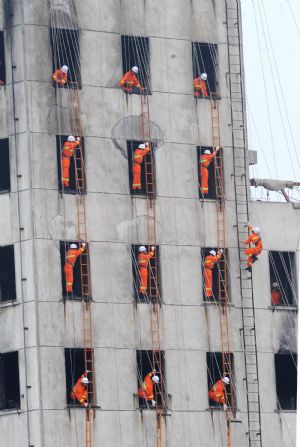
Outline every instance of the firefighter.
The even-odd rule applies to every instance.
[[[272,285],[271,296],[273,306],[274,305],[279,305],[281,301],[281,296],[279,284],[278,282],[274,282]]]
[[[216,147],[216,149],[211,153],[209,149],[206,149],[202,155],[201,153],[200,160],[200,167],[201,187],[201,192],[204,196],[208,194],[208,179],[209,175],[208,168],[218,152],[220,148],[221,147]]]
[[[62,167],[62,183],[65,187],[69,187],[69,170],[71,159],[75,154],[75,150],[76,148],[80,143],[80,137],[76,137],[76,141],[74,136],[68,136],[67,140],[64,144],[63,146],[61,163]]]
[[[221,257],[223,253],[223,249],[219,249],[217,254],[216,251],[212,249],[209,253],[210,254],[205,257],[204,264],[204,274],[205,288],[205,292],[206,298],[211,298],[213,295],[213,289],[212,291],[213,283],[213,269],[215,264]]]
[[[135,190],[141,190],[141,166],[143,162],[143,160],[146,155],[150,150],[150,146],[148,142],[143,143],[145,144],[140,144],[137,149],[135,149],[133,156],[132,177],[133,175],[132,189]]]
[[[87,387],[89,383],[89,381],[87,377],[87,372],[86,372],[78,379],[76,383],[73,387],[71,391],[70,396],[73,400],[78,400],[82,406],[86,407],[87,409],[88,405],[88,401],[87,403],[88,397],[88,391]]]
[[[223,404],[223,408],[226,412],[227,407],[226,402],[225,404],[226,396],[226,385],[230,385],[230,380],[226,375],[219,380],[215,383],[208,392],[209,399],[220,404]]]
[[[69,250],[67,251],[66,255],[66,259],[64,267],[65,278],[66,284],[66,292],[69,293],[73,293],[73,269],[76,262],[77,257],[81,255],[84,252],[85,248],[85,243],[81,243],[81,248],[77,249],[77,245],[73,243],[72,243]]]
[[[148,283],[148,268],[149,260],[154,256],[155,248],[154,246],[151,246],[151,251],[147,254],[145,246],[140,246],[139,249],[138,262],[140,281],[139,293],[141,293],[144,295],[148,294],[147,293]]]
[[[138,390],[138,397],[144,399],[148,401],[151,401],[153,407],[156,403],[154,399],[154,386],[153,381],[157,384],[159,383],[159,378],[156,374],[156,373],[155,369],[146,375],[141,385]]]
[[[54,74],[53,73],[53,78],[54,82],[60,86],[64,86],[68,81],[68,66],[64,65],[61,68],[61,69],[56,70]]]
[[[250,226],[249,228],[250,234],[248,238],[248,239],[243,241],[244,244],[254,244],[254,246],[244,250],[246,255],[248,256],[247,261],[247,266],[245,270],[252,271],[252,266],[255,261],[257,261],[257,257],[262,251],[263,246],[262,245],[262,241],[260,236],[261,234],[261,230],[257,227],[254,228]]]
[[[206,82],[207,80],[207,75],[206,73],[202,73],[200,77],[195,78],[193,82],[194,86],[194,96],[195,98],[202,97],[206,97],[210,96],[208,94]]]
[[[119,83],[119,87],[122,87],[124,92],[129,93],[133,93],[133,87],[136,87],[140,92],[142,88],[136,76],[138,72],[138,67],[134,66],[129,71],[125,73]]]

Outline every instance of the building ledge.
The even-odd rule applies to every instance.
[[[298,312],[298,306],[294,305],[284,306],[276,305],[272,305],[267,308],[271,309],[273,311],[277,310],[280,311],[291,311]]]
[[[15,409],[6,409],[0,410],[0,417],[8,415],[17,414],[19,415],[26,412],[24,411],[19,409],[13,408]]]
[[[16,301],[18,300],[15,299],[13,300],[8,301],[0,302],[0,308],[11,307],[13,307],[20,304],[21,303]]]
[[[204,301],[199,305],[202,306],[219,306],[219,305],[223,306],[223,304],[220,304],[219,301]],[[227,307],[235,308],[234,307],[236,306],[233,303],[229,302],[228,302],[226,306]]]
[[[281,409],[275,409],[274,412],[277,413],[291,413],[296,414],[297,412],[296,408],[295,410]]]

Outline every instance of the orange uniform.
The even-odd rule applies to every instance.
[[[247,261],[247,265],[248,267],[252,267],[253,263],[253,256],[255,256],[259,255],[262,251],[263,246],[262,245],[262,241],[259,235],[255,233],[252,231],[250,235],[247,240],[244,241],[245,244],[254,244],[254,248],[249,248],[245,250],[245,253],[248,257]]]
[[[138,394],[139,398],[142,398],[148,400],[148,401],[153,400],[154,400],[154,384],[152,380],[152,378],[154,374],[152,371],[145,376],[144,380],[138,390]]]
[[[86,386],[81,383],[82,378],[87,377],[87,375],[85,372],[77,381],[70,394],[70,396],[73,400],[77,400],[76,399],[84,406],[87,401],[88,397],[88,390]]]
[[[141,188],[141,166],[143,162],[143,160],[146,155],[150,150],[150,146],[146,146],[145,149],[142,149],[138,148],[134,151],[133,158],[132,174],[133,176],[132,189],[135,190],[140,190]]]
[[[135,74],[131,70],[127,72],[123,75],[123,76],[119,83],[119,87],[122,87],[124,91],[128,93],[132,93],[134,85],[137,89],[141,90],[142,87],[141,86]]]
[[[221,252],[218,252],[216,256],[212,255],[211,254],[206,256],[204,262],[204,272],[205,290],[205,294],[207,298],[209,298],[213,296],[213,292],[212,288],[213,284],[213,269],[216,262],[221,258],[222,254]]]
[[[75,155],[75,148],[81,143],[78,141],[72,142],[66,141],[64,144],[62,152],[62,158],[61,162],[62,166],[62,182],[65,187],[69,187],[69,172],[70,162],[71,157]]]
[[[210,154],[201,154],[200,161],[200,166],[201,186],[201,191],[203,195],[208,194],[208,176],[209,176],[208,172],[208,168],[210,164],[215,157],[217,153],[217,150],[215,150]]]
[[[154,255],[154,251],[150,251],[148,254],[145,252],[139,253],[138,258],[139,273],[140,277],[140,282],[139,293],[145,294],[147,293],[148,283],[148,267],[149,261]]]
[[[66,291],[68,294],[68,292],[72,293],[73,291],[73,270],[77,257],[83,253],[86,247],[82,247],[77,250],[78,249],[69,249],[66,254],[66,261],[64,266],[64,270],[66,283]]]
[[[274,288],[276,289],[273,289],[271,293],[272,303],[274,305],[279,305],[281,300],[281,294],[279,290],[280,289]]]
[[[54,82],[55,82],[60,85],[65,85],[67,83],[68,77],[68,73],[64,73],[61,69],[59,69],[54,72],[53,77]]]
[[[208,96],[206,81],[204,80],[199,76],[200,77],[195,78],[193,82],[194,86],[194,96],[196,97],[200,97],[200,96],[204,97],[208,97],[209,95]]]
[[[226,391],[225,385],[222,381],[221,379],[216,382],[216,383],[208,392],[209,399],[221,404],[224,404],[225,402],[225,389]]]

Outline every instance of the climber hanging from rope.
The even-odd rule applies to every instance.
[[[56,70],[53,75],[53,81],[59,86],[64,86],[68,81],[68,66],[64,65],[61,68]]]
[[[153,407],[156,403],[154,399],[154,383],[158,384],[159,382],[159,378],[156,374],[156,373],[155,369],[146,375],[141,385],[138,390],[138,397],[144,399],[148,401],[151,401]]]
[[[119,87],[123,88],[123,92],[131,94],[134,93],[134,88],[138,89],[140,92],[142,88],[136,76],[138,72],[138,67],[134,66],[129,71],[125,73],[119,83]]]
[[[221,257],[223,253],[223,249],[219,249],[217,253],[216,252],[213,248],[205,258],[204,263],[204,275],[205,287],[204,289],[206,298],[211,298],[213,295],[213,269],[215,265],[219,260]]]
[[[150,150],[150,146],[148,142],[143,143],[145,144],[140,144],[137,149],[134,150],[133,158],[132,175],[133,179],[132,184],[132,189],[135,190],[141,190],[142,185],[141,184],[141,166],[146,155]]]
[[[200,159],[200,166],[201,188],[201,192],[203,195],[207,195],[209,191],[208,189],[208,185],[209,173],[208,168],[211,163],[216,156],[220,148],[221,147],[216,147],[216,149],[211,153],[210,149],[205,149],[203,154],[201,154]]]
[[[154,256],[155,248],[154,246],[151,246],[151,251],[147,254],[145,246],[140,246],[139,249],[138,262],[139,270],[140,282],[139,293],[141,293],[144,295],[148,294],[147,293],[148,283],[148,267],[150,259]]]
[[[225,411],[226,411],[228,407],[226,403],[227,399],[226,392],[226,385],[230,385],[230,379],[226,376],[224,376],[214,384],[208,392],[209,399],[215,402],[223,405],[224,412]]]
[[[77,249],[77,245],[73,243],[72,243],[69,250],[67,251],[66,255],[66,259],[64,267],[65,278],[66,282],[66,292],[69,293],[73,293],[73,286],[74,276],[73,271],[76,261],[77,257],[81,255],[84,252],[85,248],[85,243],[81,243],[81,248]]]
[[[206,73],[202,73],[199,77],[195,78],[193,82],[194,88],[194,96],[195,98],[204,97],[208,97],[209,95],[207,89],[207,85],[206,83],[207,79],[207,75]]]
[[[76,137],[72,136],[68,136],[67,140],[64,144],[63,146],[61,163],[62,169],[62,183],[67,189],[69,186],[69,171],[71,159],[71,157],[74,157],[76,148],[80,143],[80,137]]]
[[[250,232],[248,239],[243,241],[244,244],[252,244],[255,246],[244,250],[246,255],[248,256],[247,261],[247,266],[245,270],[252,271],[252,264],[258,260],[258,256],[262,251],[263,246],[262,245],[262,241],[260,235],[261,235],[261,231],[258,227],[252,228],[254,227],[250,226],[248,228]]]

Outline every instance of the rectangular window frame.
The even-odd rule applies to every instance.
[[[72,243],[76,244],[79,249],[80,244],[76,241],[60,241],[60,247],[61,269],[62,293],[63,301],[82,301],[83,297],[82,298],[81,284],[80,277],[81,279],[80,266],[80,259],[77,258],[74,268],[73,273],[74,271],[73,294],[67,294],[66,289],[65,277],[64,272],[65,258],[68,248]],[[87,263],[86,257],[89,256],[89,244],[86,244],[85,251],[79,256],[83,257],[84,264],[88,264]],[[84,273],[88,273],[85,270]],[[92,299],[91,295],[89,299]],[[91,289],[91,282],[90,287]]]
[[[208,385],[208,392],[216,382],[221,379],[223,375],[222,358],[222,352],[206,352],[207,377]],[[235,388],[229,384],[230,385],[226,385],[227,396],[229,400],[229,405],[234,413],[237,407],[237,402],[236,397]],[[225,353],[226,357],[226,361],[231,364],[231,373],[230,375],[230,371],[224,371],[229,378],[231,376],[231,380],[234,382],[234,353]],[[218,409],[223,410],[223,406],[216,402],[212,401],[207,396],[210,409]],[[234,395],[230,396],[232,390]]]
[[[11,191],[10,170],[10,155],[9,142],[9,138],[0,138],[0,194],[8,193]]]
[[[4,35],[4,31],[0,31],[0,79],[3,83],[3,85],[6,85],[6,69],[5,54]]]
[[[149,303],[149,294],[150,280],[151,282],[151,287],[155,288],[155,280],[154,276],[150,273],[150,279],[148,276],[148,288],[147,295],[144,295],[138,292],[140,281],[139,282],[138,265],[138,248],[142,245],[146,247],[148,254],[150,249],[147,244],[139,244],[136,245],[132,244],[131,247],[132,261],[133,283],[133,290],[135,302],[137,304],[145,303]],[[156,246],[155,250],[157,262],[157,278],[158,296],[157,300],[160,305],[162,301],[161,288],[160,265],[160,250],[159,246]],[[153,268],[155,261],[152,257],[149,262],[149,266],[148,269]],[[154,300],[151,301],[154,302]]]
[[[19,366],[19,355],[18,351],[11,351],[13,352],[1,353],[0,356],[0,411],[16,410],[20,409],[21,402],[20,399],[20,389]],[[8,366],[9,361],[11,364],[10,369]]]
[[[67,142],[68,135],[56,135],[56,144],[57,162],[58,184],[58,189],[59,193],[70,194],[76,194],[76,175],[75,166],[76,166],[74,157],[71,157],[70,162],[70,168],[69,172],[70,178],[70,187],[68,188],[63,187],[61,178],[62,176],[62,160],[61,156],[63,148],[64,142]],[[85,144],[84,137],[81,137],[80,144],[80,148],[75,148],[77,159],[81,159],[78,167],[79,169],[84,168],[84,194],[88,193],[87,192],[86,172],[85,165]],[[82,163],[80,162],[82,158]]]
[[[85,373],[84,348],[64,348],[65,364],[65,369],[66,391],[66,402],[68,407],[84,408],[79,401],[73,400],[70,395],[72,389],[81,375]],[[92,406],[96,406],[95,383],[95,377],[92,377],[91,371],[88,375],[89,380],[94,382],[94,391],[95,392],[91,393],[91,385],[88,386],[88,393],[93,394],[94,400],[93,402],[89,402]],[[87,350],[87,356],[88,360],[92,360],[92,355],[94,358],[94,351],[92,353]]]
[[[297,411],[297,367],[296,369],[297,361],[297,354],[288,352],[277,352],[274,356],[275,380],[276,388],[276,393],[277,409],[280,411]],[[290,393],[289,397],[283,396],[283,388]],[[287,360],[290,365],[289,374],[287,374]],[[279,366],[279,363],[283,362],[284,360],[285,362],[283,365]],[[295,367],[293,372],[293,366]],[[277,370],[281,369],[281,371]]]
[[[152,95],[151,86],[151,78],[150,55],[150,41],[149,37],[144,36],[128,35],[121,35],[122,58],[123,70],[123,74],[129,71],[133,66],[137,66],[139,70],[137,77],[143,89],[143,95]],[[136,88],[133,93],[140,94],[140,92]]]
[[[219,45],[207,42],[206,43],[200,42],[192,42],[192,50],[193,72],[193,79],[200,76],[204,71],[208,77],[206,83],[208,91],[208,97],[205,99],[210,99],[211,97],[216,99],[220,99],[219,85],[218,80],[218,46]]]
[[[214,247],[201,247],[201,257],[202,279],[202,284],[203,302],[213,304],[219,304],[219,300],[214,298],[217,290],[217,295],[219,296],[218,268],[214,266],[213,273],[213,298],[211,299],[206,297],[205,292],[204,266],[205,257],[209,254],[209,250],[215,250],[217,254],[218,248]],[[227,293],[223,292],[221,304],[230,303],[230,288],[228,260],[228,249],[223,248],[224,252],[219,262],[221,265],[221,270],[226,269],[226,275]],[[223,285],[224,281],[221,275],[221,281]],[[221,290],[226,290],[224,286]]]
[[[14,245],[0,246],[0,304],[4,304],[8,302],[16,301],[17,297],[16,292],[16,283],[15,264]],[[2,294],[5,296],[2,298]]]
[[[269,262],[270,293],[271,297],[272,285],[274,282],[278,282],[281,295],[281,302],[278,306],[290,306],[294,307],[297,306],[298,299],[297,292],[296,256],[296,253],[292,251],[287,251],[269,250],[268,256]],[[286,274],[286,269],[288,272],[288,277]],[[272,306],[272,299],[270,299]]]
[[[132,190],[133,176],[132,172],[133,164],[133,156],[134,150],[138,148],[139,144],[143,144],[143,141],[135,140],[127,140],[127,150],[128,164],[129,180],[129,184],[130,192],[131,196],[155,198],[155,156],[153,146],[151,148],[151,152],[145,155],[143,162],[141,166],[141,186],[142,186],[141,190]],[[153,169],[152,184],[152,188],[149,184],[147,192],[146,177],[146,170],[151,162],[151,156],[152,158]],[[152,170],[150,174],[148,171],[148,175],[152,175]]]
[[[223,170],[223,162],[220,163],[220,159],[215,157],[208,167],[209,176],[208,179],[208,189],[209,193],[206,195],[202,194],[201,189],[201,169],[200,158],[206,149],[213,151],[213,146],[196,146],[197,153],[198,175],[198,182],[199,200],[210,200],[217,201],[217,190],[216,186],[218,186],[218,197],[221,198],[222,194],[222,185],[216,185],[215,164],[217,164],[217,168]],[[223,159],[223,151],[221,147],[219,150],[219,156]],[[224,172],[222,172],[222,176],[224,176]],[[223,185],[223,188],[225,188],[225,185]],[[225,191],[223,191],[223,194],[225,194]]]
[[[138,388],[140,387],[142,382],[147,374],[154,369],[156,370],[156,374],[159,378],[159,384],[154,386],[154,400],[156,400],[159,408],[163,408],[162,404],[167,402],[166,398],[165,379],[165,355],[164,351],[155,351],[154,360],[154,366],[153,363],[153,351],[149,350],[137,350],[136,353],[137,379],[137,384]],[[155,410],[155,405],[154,407],[149,404],[148,405],[146,400],[138,397],[139,409],[150,409]],[[161,359],[161,372],[159,366],[159,352]],[[156,390],[161,391],[161,395],[156,395]],[[162,388],[158,388],[159,385]]]

